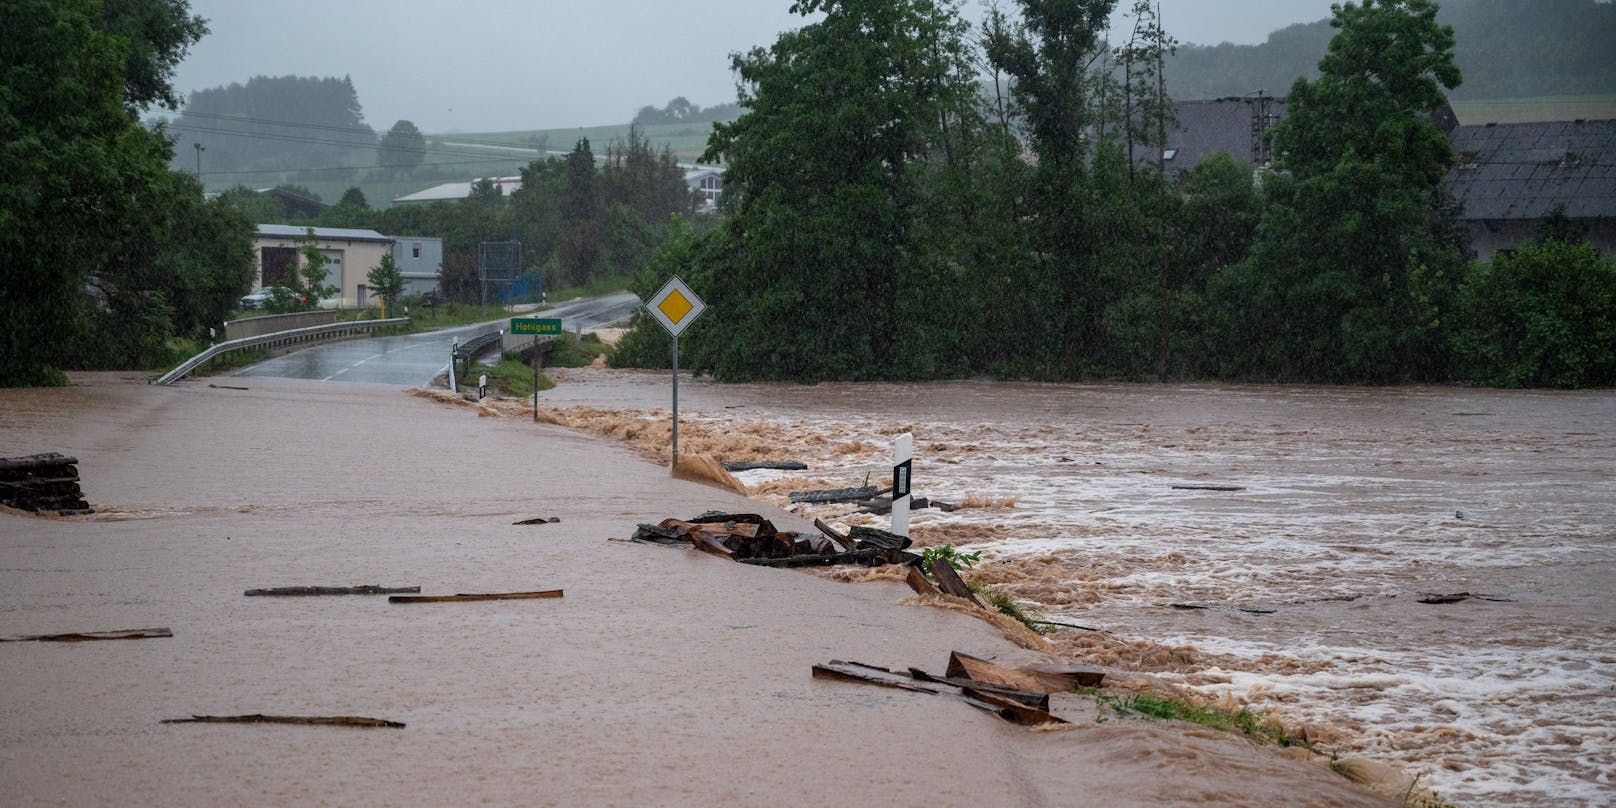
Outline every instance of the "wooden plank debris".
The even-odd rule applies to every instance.
[[[513,600],[563,598],[563,589],[526,592],[446,595],[442,596],[396,595],[389,597],[389,603],[423,603]]]
[[[0,635],[0,642],[75,642],[109,640],[124,640],[174,637],[170,628],[146,628],[126,630],[97,632],[83,632],[37,635]]]
[[[1466,592],[1448,594],[1427,594],[1418,600],[1417,603],[1438,605],[1455,603],[1467,600],[1480,600],[1494,602],[1515,602],[1510,598]]]
[[[1222,492],[1235,492],[1247,490],[1246,487],[1229,485],[1172,485],[1171,488],[1177,490],[1196,490]]]
[[[830,566],[844,564],[860,564],[868,566],[881,566],[887,563],[886,554],[879,550],[860,550],[851,552],[820,554],[807,554],[778,558],[737,558],[736,561],[752,565],[779,568],[796,568],[812,566]]]
[[[941,591],[946,594],[965,599],[977,606],[982,608],[982,604],[945,558],[938,557],[933,559],[930,566],[931,576]]]
[[[926,687],[891,670],[861,663],[833,660],[825,664],[812,666],[812,674],[815,678],[855,682],[955,699],[970,706],[995,714],[1005,720],[1025,726],[1035,726],[1051,723],[1068,723],[1047,712],[989,692],[985,689],[963,688],[956,690],[943,690]],[[941,683],[948,687],[957,687],[949,683]]]
[[[352,727],[367,728],[406,728],[406,723],[374,718],[353,716],[288,716],[257,714],[227,716],[194,715],[189,718],[161,720],[162,724],[201,723],[261,723]]]
[[[852,541],[847,534],[842,534],[820,519],[816,518],[813,522],[814,526],[838,545],[846,551],[853,551],[857,549],[856,542]]]
[[[1007,698],[1025,705],[1048,711],[1050,707],[1049,691],[1026,690],[1015,687],[975,681],[967,678],[941,677],[930,674],[920,669],[911,667],[908,674],[918,681],[950,685],[961,688],[969,688]]]
[[[1097,687],[1103,682],[1104,674],[1100,669],[1071,663],[1051,663],[1013,668],[1002,666],[955,650],[950,656],[946,674],[949,678],[967,679],[987,684],[1005,686],[1031,691],[1048,692],[1067,692],[1078,686]]]
[[[253,589],[245,590],[244,596],[252,597],[257,596],[293,597],[306,596],[375,595],[417,593],[421,591],[420,586],[398,587],[385,587],[373,585],[342,587],[314,586],[301,586]]]
[[[880,489],[872,486],[851,488],[814,490],[788,493],[789,502],[798,503],[824,504],[853,502],[871,499],[880,493]]]
[[[918,567],[911,566],[907,571],[906,582],[917,594],[925,596],[933,596],[941,594],[937,588]]]
[[[533,525],[552,524],[561,522],[558,517],[536,517],[534,518],[514,522],[513,525]]]
[[[18,457],[0,458],[0,505],[32,512],[52,511],[64,516],[94,513],[82,494],[76,458],[53,452]]]
[[[772,470],[801,471],[809,469],[806,464],[798,461],[732,461],[721,463],[724,469],[731,472],[755,470]]]

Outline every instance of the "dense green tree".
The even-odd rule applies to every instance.
[[[949,8],[928,0],[838,1],[794,3],[796,13],[822,16],[817,22],[783,34],[772,47],[734,56],[745,115],[715,126],[705,161],[727,160],[726,194],[739,197],[721,240],[709,250],[712,274],[723,281],[704,286],[688,278],[726,326],[720,340],[715,333],[691,336],[693,360],[722,378],[844,379],[935,374],[937,355],[955,355],[951,345],[927,342],[915,327],[911,306],[933,314],[938,310],[932,278],[948,269],[931,260],[917,225],[917,182],[929,160],[943,157],[945,111],[976,102],[974,78],[964,41],[965,27]]]
[[[155,203],[172,185],[164,167],[171,152],[166,141],[137,123],[136,114],[167,97],[166,80],[173,66],[204,29],[200,21],[185,16],[183,2],[163,7],[176,13],[177,33],[154,15],[150,25],[138,6],[77,0],[4,0],[0,14],[6,21],[6,34],[0,37],[0,164],[8,168],[0,177],[0,385],[39,384],[60,380],[52,368],[78,364],[63,336],[85,321],[94,303],[84,292],[92,276],[106,271],[125,244],[163,240],[165,227]],[[163,329],[169,321],[154,298],[152,326]]]
[[[306,229],[305,235],[296,239],[297,248],[301,261],[297,272],[293,277],[292,291],[303,296],[304,308],[309,310],[318,309],[322,300],[335,296],[340,290],[338,286],[329,283],[330,271],[328,267],[328,259],[318,247],[313,227]]]
[[[199,143],[205,148],[206,174],[235,171],[240,172],[334,170],[308,173],[309,178],[351,178],[351,167],[376,162],[377,136],[367,123],[352,80],[346,77],[254,76],[246,82],[192,92],[179,117],[168,124],[168,131],[183,148],[170,164],[176,170],[193,170],[191,144]],[[260,174],[243,174],[242,179],[253,183]]]
[[[598,180],[598,172],[588,138],[581,138],[566,159],[564,181],[559,202],[559,230],[556,237],[556,259],[560,273],[559,283],[570,286],[584,286],[600,274],[602,263],[602,241],[605,224],[605,210]]]
[[[412,171],[417,168],[425,161],[426,145],[424,136],[412,122],[407,120],[398,120],[381,139],[377,154],[377,165],[395,173]]]
[[[393,307],[402,295],[404,285],[404,281],[391,252],[384,253],[378,265],[370,269],[367,274],[367,288],[382,301],[383,317],[388,316],[388,309]]]
[[[1616,262],[1602,256],[1586,241],[1563,241],[1551,238],[1521,246],[1515,253],[1500,253],[1488,264],[1475,264],[1460,289],[1454,344],[1458,378],[1475,383],[1505,387],[1545,386],[1552,387],[1616,386]]]
[[[356,186],[347,189],[343,194],[339,202],[342,205],[350,205],[362,209],[369,209],[368,202],[362,189]]]
[[[1273,135],[1281,167],[1290,178],[1270,183],[1270,202],[1251,255],[1215,285],[1216,302],[1230,313],[1225,336],[1237,375],[1276,379],[1393,381],[1442,377],[1445,337],[1440,330],[1463,259],[1458,249],[1444,242],[1437,217],[1438,187],[1453,158],[1446,136],[1426,115],[1444,103],[1443,89],[1456,86],[1461,78],[1453,62],[1453,31],[1435,21],[1436,5],[1429,0],[1370,0],[1336,6],[1332,25],[1338,29],[1315,81],[1298,80],[1291,90],[1289,114]]]
[[[1072,378],[1088,371],[1088,360],[1102,349],[1107,291],[1102,286],[1096,255],[1095,197],[1089,169],[1093,150],[1085,134],[1097,120],[1096,78],[1089,69],[1106,51],[1104,32],[1117,0],[1018,0],[1023,21],[995,29],[984,44],[988,60],[1012,79],[1012,112],[1025,124],[1027,143],[1037,157],[1025,213],[1029,249],[1024,259],[1010,267],[1015,276],[1008,301],[1025,316],[1026,328],[1006,335],[1012,342],[1002,349],[1008,360],[1001,372],[1041,378]]]

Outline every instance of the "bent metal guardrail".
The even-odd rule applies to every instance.
[[[410,319],[405,317],[379,320],[370,320],[347,322],[301,328],[226,341],[218,343],[182,363],[151,383],[166,385],[185,377],[204,363],[220,355],[234,351],[255,348],[273,349],[300,343],[317,341],[362,333],[381,328],[408,324]]]

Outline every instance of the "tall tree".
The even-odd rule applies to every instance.
[[[382,300],[382,313],[384,317],[388,316],[388,308],[396,308],[395,304],[402,294],[404,281],[391,252],[383,253],[378,265],[370,269],[367,274],[367,284],[369,289]]]
[[[426,145],[424,136],[412,122],[407,120],[398,120],[382,138],[378,150],[377,165],[394,172],[409,172],[419,167],[425,159]]]
[[[565,162],[565,179],[560,202],[560,227],[557,237],[556,259],[560,266],[561,281],[569,285],[580,286],[587,284],[599,274],[602,263],[605,211],[598,181],[598,171],[588,138],[580,138]]]
[[[738,193],[740,202],[727,227],[728,247],[718,251],[723,282],[701,289],[725,325],[723,340],[697,335],[690,340],[700,366],[724,378],[848,379],[925,374],[933,359],[951,347],[922,341],[911,304],[934,313],[931,278],[943,269],[926,259],[925,238],[917,226],[917,179],[928,160],[942,156],[944,110],[977,100],[964,26],[950,6],[927,0],[806,0],[791,6],[800,15],[823,15],[818,21],[781,35],[772,47],[734,56],[745,115],[714,127],[705,161],[727,158],[726,196]]]
[[[146,23],[139,6],[86,0],[6,0],[0,8],[7,32],[0,39],[0,164],[8,169],[0,174],[0,385],[39,384],[60,380],[52,369],[75,360],[63,350],[69,341],[52,338],[70,332],[91,303],[84,293],[86,283],[126,242],[163,239],[163,227],[155,202],[167,180],[164,166],[171,152],[166,141],[137,122],[138,112],[169,97],[166,77],[206,27],[185,14],[185,3],[167,4],[176,27]]]
[[[1445,135],[1429,117],[1461,79],[1453,61],[1454,33],[1435,19],[1437,7],[1431,0],[1368,0],[1337,5],[1331,24],[1337,29],[1316,81],[1300,79],[1291,87],[1288,116],[1274,134],[1280,166],[1290,176],[1269,185],[1271,199],[1252,255],[1217,284],[1224,300],[1242,313],[1229,324],[1230,354],[1249,357],[1235,372],[1264,378],[1391,381],[1440,377],[1445,340],[1439,330],[1462,264],[1462,255],[1442,238],[1437,220],[1438,185],[1454,158]]]
[[[1045,378],[1070,378],[1084,373],[1086,359],[1099,351],[1104,332],[1105,291],[1100,280],[1095,253],[1097,227],[1093,181],[1089,168],[1094,152],[1086,134],[1097,118],[1095,64],[1108,52],[1103,35],[1117,0],[1017,0],[1023,12],[1020,24],[1000,26],[985,43],[988,60],[1012,79],[1014,108],[1026,127],[1027,140],[1037,159],[1026,222],[1031,251],[1026,260],[1014,267],[1013,304],[1026,315],[1027,329],[1004,335],[1003,355],[1014,358],[1003,372]]]

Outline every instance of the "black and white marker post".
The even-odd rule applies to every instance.
[[[895,439],[895,449],[892,488],[892,523],[891,532],[900,536],[908,536],[909,523],[912,498],[912,489],[911,482],[913,438],[911,433],[903,433]]]

